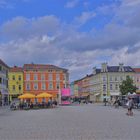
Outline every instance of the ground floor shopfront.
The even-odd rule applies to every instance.
[[[18,95],[19,96],[23,94],[9,94],[9,101],[11,102],[18,99]]]
[[[0,106],[10,105],[9,104],[9,95],[7,91],[5,90],[6,91],[2,90],[0,92]]]

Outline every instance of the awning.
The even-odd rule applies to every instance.
[[[101,93],[98,93],[94,94],[94,96],[99,96],[100,94]]]
[[[38,98],[47,98],[54,97],[50,94],[45,92],[40,94],[39,94],[35,97]]]
[[[26,93],[17,97],[20,99],[30,99],[35,98],[35,95],[34,95],[30,93]]]
[[[119,96],[121,94],[118,92],[111,92],[110,95],[113,96]]]
[[[85,97],[89,96],[89,94],[82,94],[81,97]]]

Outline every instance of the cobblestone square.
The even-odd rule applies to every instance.
[[[134,116],[128,116],[124,113],[126,113],[126,109],[122,108],[116,109],[114,107],[104,106],[100,104],[89,104],[91,105],[69,106],[63,106],[53,109],[27,110],[29,111],[11,111],[8,109],[0,109],[0,140],[139,140],[140,138],[140,110],[134,110]]]

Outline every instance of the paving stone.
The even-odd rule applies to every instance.
[[[90,105],[70,106],[63,106],[58,108],[52,109],[28,110],[30,111],[11,111],[7,108],[0,108],[0,140],[140,140],[140,126],[139,122],[140,118],[140,111],[134,109],[134,116],[132,117],[125,114],[127,110],[123,108],[116,109],[113,107],[108,106],[104,106],[100,104],[88,104]]]

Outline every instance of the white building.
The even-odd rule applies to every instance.
[[[8,67],[0,58],[0,106],[3,105],[1,106],[6,105],[8,104]]]

